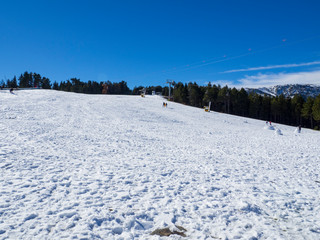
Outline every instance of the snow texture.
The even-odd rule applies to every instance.
[[[320,132],[304,129],[297,135],[294,127],[276,125],[282,135],[264,128],[266,122],[213,112],[169,102],[167,108],[162,107],[163,99],[158,96],[131,96],[89,95],[43,90],[22,90],[12,94],[3,90],[0,97],[0,239],[252,239],[320,239],[320,178],[319,173],[320,147]],[[167,228],[174,232],[178,225],[185,229],[186,238],[176,235],[164,237],[149,234],[158,229]]]

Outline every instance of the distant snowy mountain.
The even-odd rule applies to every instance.
[[[304,98],[311,96],[311,97],[315,97],[320,94],[320,85],[316,85],[306,84],[305,85],[299,84],[288,84],[286,85],[278,85],[271,87],[266,87],[254,89],[255,88],[246,88],[246,91],[250,93],[250,92],[254,92],[258,94],[265,95],[265,94],[271,96],[278,96],[282,94],[286,97],[292,97],[297,94],[301,94]]]

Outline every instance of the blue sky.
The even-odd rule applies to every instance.
[[[307,83],[320,84],[320,0],[263,1],[217,0],[206,1],[196,0],[167,0],[125,1],[69,0],[23,1],[11,0],[0,2],[0,80],[18,76],[25,71],[35,72],[47,77],[52,81],[60,82],[75,77],[86,80],[119,82],[123,80],[127,82],[130,88],[137,86],[165,85],[167,79],[184,82],[197,82],[200,86],[209,83],[240,87],[256,87],[292,83]]]

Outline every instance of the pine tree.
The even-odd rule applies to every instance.
[[[165,86],[162,90],[162,95],[164,96],[168,96],[169,94],[169,87]]]
[[[30,87],[38,87],[38,88],[42,87],[42,82],[41,75],[36,73],[33,73],[32,76],[33,81],[32,82],[32,86]]]
[[[285,117],[287,114],[287,107],[286,100],[283,94],[279,95],[279,96],[277,100],[278,100],[279,113],[278,112],[279,117],[279,121],[280,123],[284,123],[285,121]]]
[[[188,102],[188,93],[187,86],[182,83],[183,82],[179,82],[174,85],[173,94],[173,98],[175,102],[184,103],[182,104],[187,104]]]
[[[294,117],[296,121],[296,125],[301,125],[301,113],[303,106],[304,102],[305,102],[302,96],[297,94],[292,98],[291,102],[293,111],[293,117]]]
[[[248,97],[250,103],[249,104],[249,115],[250,117],[260,119],[261,117],[262,102],[262,97],[259,95],[255,93],[250,93]]]
[[[7,79],[9,80],[7,80],[7,84],[6,84],[8,88],[17,88],[18,86],[16,76],[14,76],[12,80]]]
[[[41,87],[44,89],[51,89],[51,84],[49,78],[43,77],[41,80]]]
[[[188,85],[188,93],[190,105],[193,106],[197,107],[201,107],[201,105],[200,98],[202,101],[200,89],[198,85],[195,82],[193,83],[190,82]]]
[[[29,73],[25,72],[23,76],[22,73],[19,78],[19,86],[20,88],[24,88],[29,87],[29,83],[27,75]]]
[[[203,101],[207,104],[210,102],[211,102],[211,107],[210,111],[211,110],[216,102],[218,97],[218,93],[219,91],[217,87],[218,86],[213,85],[213,87],[210,82],[207,87],[205,92]]]
[[[271,97],[270,97],[266,95],[264,95],[262,99],[261,114],[262,119],[267,120],[265,121],[271,120]]]
[[[275,97],[271,99],[271,108],[272,120],[275,122],[280,121],[280,106],[279,102],[278,97]]]
[[[127,85],[127,82],[123,81],[122,80],[119,84],[120,88],[120,94],[130,94],[131,92],[131,91]],[[102,87],[102,84],[101,85]]]
[[[59,90],[59,84],[55,81],[53,84],[53,85],[52,89],[57,90]]]
[[[173,100],[176,102],[181,103],[183,102],[182,98],[182,94],[181,92],[183,85],[183,83],[179,82],[175,84],[174,87],[172,95],[173,95]]]
[[[314,120],[319,121],[320,121],[320,94],[315,98],[312,108],[312,115],[314,119]]]
[[[308,97],[306,101],[303,105],[303,107],[301,113],[303,118],[304,117],[306,119],[310,120],[310,125],[313,130],[313,117],[312,108],[314,103],[314,99],[312,97]]]
[[[248,94],[245,90],[244,88],[241,88],[237,96],[237,102],[239,109],[238,108],[239,115],[243,116],[247,116],[248,114],[248,109],[249,105]]]

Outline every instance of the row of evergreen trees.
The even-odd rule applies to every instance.
[[[76,78],[72,78],[69,80],[63,81],[59,83],[57,82],[51,83],[50,79],[43,77],[39,74],[25,71],[23,74],[21,74],[17,81],[16,75],[11,79],[1,80],[0,87],[5,88],[37,88],[50,89],[73,92],[79,93],[96,94],[132,94],[132,92],[127,85],[126,81],[122,81],[118,83],[111,83],[110,81],[97,83],[99,82],[93,81],[83,82]]]
[[[11,88],[18,88],[16,87],[23,88],[37,88],[50,89],[51,87],[51,83],[49,79],[45,77],[41,77],[41,75],[40,74],[29,72],[31,73],[25,72],[23,73],[25,74],[21,74],[17,82],[17,79],[15,75],[12,80],[8,79],[6,81],[2,80],[1,79],[0,85],[3,89],[4,87]]]
[[[300,125],[314,129],[319,129],[320,123],[320,94],[315,98],[309,97],[305,99],[300,95],[296,95],[292,98],[287,98],[283,95],[272,97],[266,95],[262,96],[255,93],[248,94],[246,90],[242,89],[230,88],[227,86],[223,87],[209,84],[206,86],[199,86],[195,83],[184,84],[180,82],[174,85],[172,96],[173,97],[173,101],[197,107],[209,106],[208,105],[211,101],[211,109],[215,111],[242,116],[296,126]]]
[[[80,93],[93,94],[123,94],[128,95],[132,93],[132,92],[127,85],[126,81],[122,81],[118,83],[111,83],[110,81],[97,83],[99,82],[93,81],[83,82],[76,78],[71,78],[70,80],[64,81],[59,84],[56,82],[53,83],[53,89],[58,90]]]
[[[282,95],[275,97],[263,96],[253,93],[248,94],[243,88],[239,90],[235,88],[223,87],[219,85],[214,85],[200,86],[195,83],[191,83],[186,84],[179,82],[174,84],[171,90],[173,101],[184,104],[199,107],[207,106],[211,101],[211,110],[231,114],[274,122],[296,126],[300,125],[311,128],[320,129],[320,95],[315,98],[309,97],[305,99],[300,95],[296,95],[292,98],[286,98]],[[89,81],[83,82],[76,78],[65,81],[59,83],[55,82],[52,85],[49,79],[38,74],[25,72],[18,79],[14,76],[12,80],[1,81],[0,86],[11,88],[26,88],[35,87],[80,93],[93,94],[131,94],[135,95],[140,94],[143,89],[149,94],[154,91],[165,96],[169,95],[169,87],[153,86],[146,87],[140,86],[130,90],[125,80],[118,83]]]

